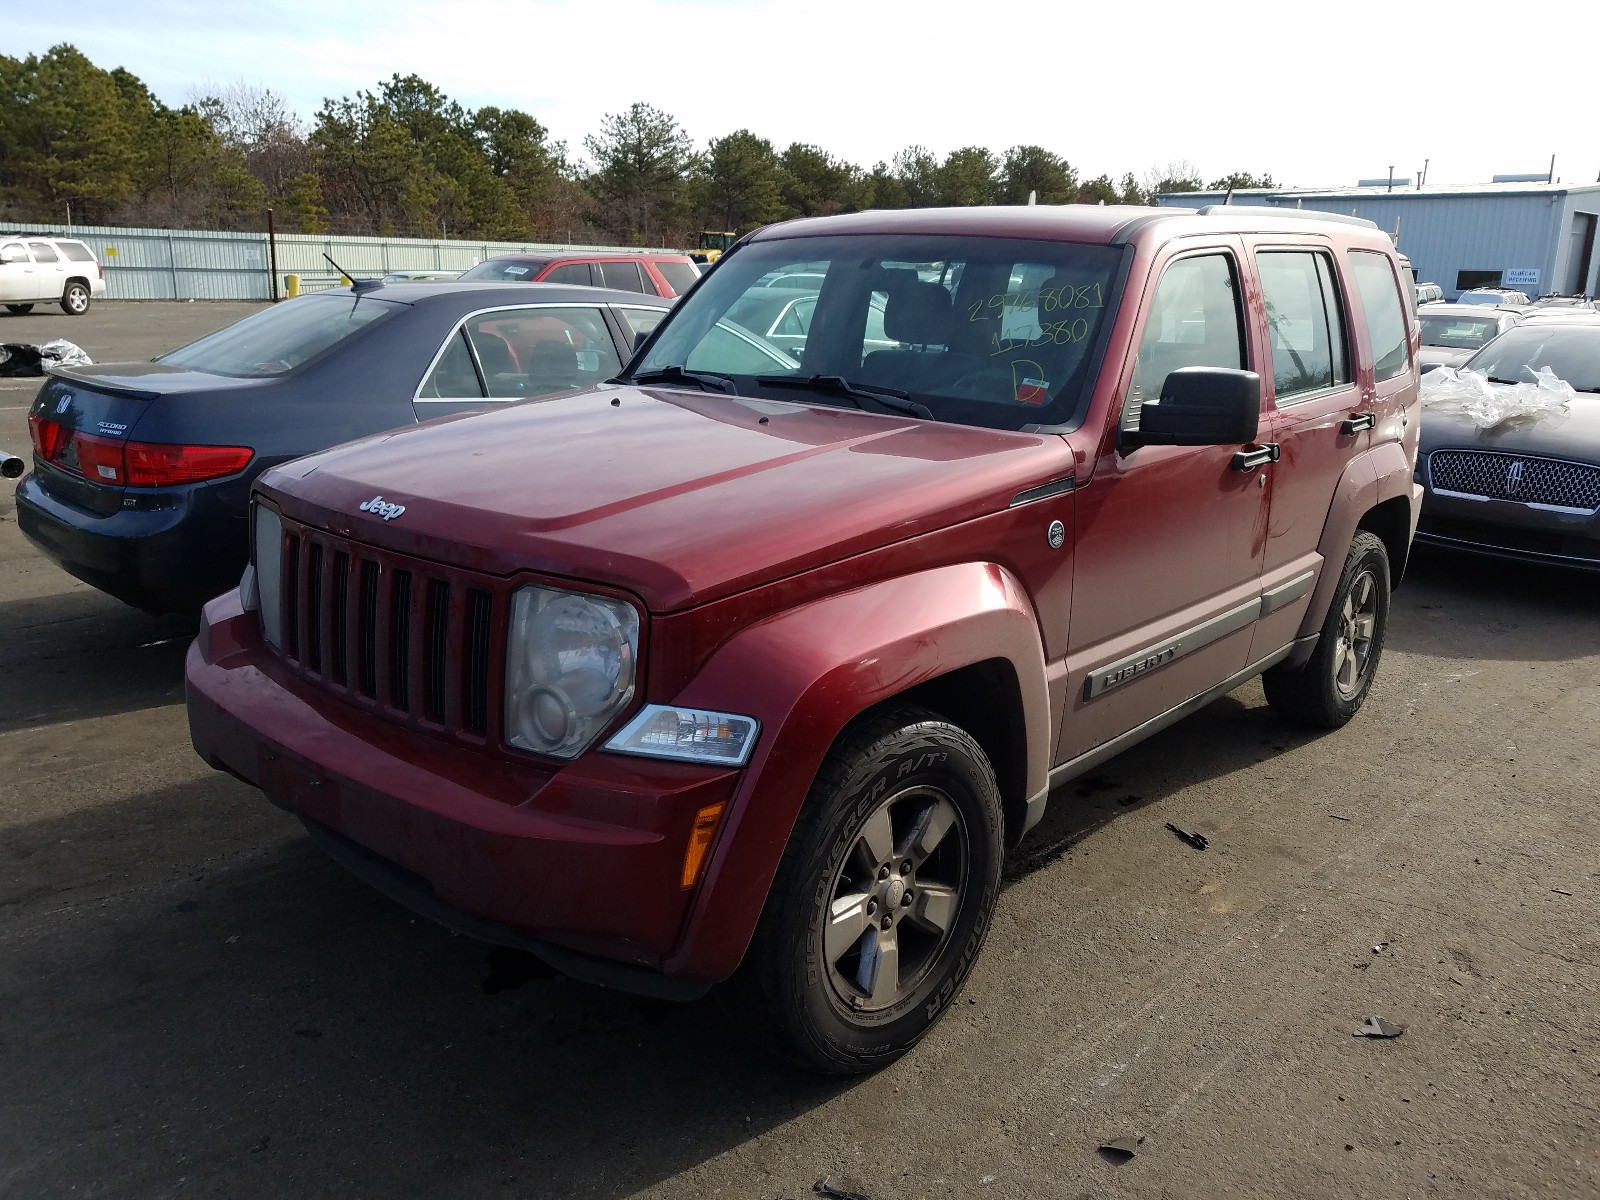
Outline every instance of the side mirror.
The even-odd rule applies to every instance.
[[[1212,367],[1185,367],[1172,371],[1164,382],[1159,403],[1146,402],[1141,408],[1139,428],[1123,433],[1121,443],[1126,450],[1143,445],[1241,445],[1255,442],[1259,428],[1261,387],[1259,375],[1250,371]]]
[[[651,331],[645,330],[639,330],[634,335],[632,347],[634,352],[637,353],[648,337]]]

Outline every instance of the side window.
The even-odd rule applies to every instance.
[[[542,282],[550,283],[588,286],[592,283],[590,263],[568,263],[556,267],[543,278]]]
[[[42,242],[30,242],[29,247],[36,261],[42,263],[53,263],[60,260],[54,250],[49,244]]]
[[[0,247],[0,264],[10,264],[14,263],[25,264],[31,261],[27,251],[21,243],[7,243]]]
[[[93,255],[85,245],[75,242],[61,242],[57,245],[67,260],[78,262],[95,262]]]
[[[419,397],[445,399],[481,399],[484,394],[466,339],[465,330],[458,330],[453,335],[419,392]]]
[[[1351,251],[1349,258],[1364,312],[1365,322],[1375,364],[1375,380],[1380,382],[1402,375],[1408,368],[1407,332],[1394,272],[1387,255],[1372,251]]]
[[[1293,402],[1293,397],[1348,383],[1342,319],[1327,257],[1317,252],[1268,251],[1256,255],[1271,340],[1275,391],[1279,402]]]
[[[614,376],[622,366],[598,306],[500,310],[469,317],[464,329],[491,399],[520,399],[588,385]]]
[[[1122,426],[1127,429],[1137,428],[1139,411],[1146,400],[1159,400],[1167,374],[1182,367],[1205,366],[1241,369],[1246,367],[1245,343],[1233,261],[1227,254],[1215,253],[1181,259],[1168,265],[1158,285],[1141,338],[1132,386],[1123,407]]]
[[[667,309],[622,307],[617,310],[622,316],[630,332],[635,336],[653,331],[667,315]]]
[[[646,290],[637,261],[612,261],[598,263],[604,287],[637,292],[645,292]]]
[[[787,307],[773,331],[775,334],[804,337],[808,332],[811,319],[817,299],[813,296],[802,298],[793,302]]]

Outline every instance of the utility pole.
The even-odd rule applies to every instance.
[[[272,207],[267,207],[266,214],[269,254],[270,296],[273,303],[279,302],[278,273],[278,263],[276,249],[274,214]]]

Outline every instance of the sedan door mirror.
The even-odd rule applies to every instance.
[[[640,330],[635,332],[633,339],[632,349],[636,353],[640,350],[651,331],[649,330]]]
[[[1240,445],[1255,442],[1259,428],[1261,385],[1259,375],[1251,371],[1214,367],[1187,367],[1174,370],[1165,378],[1159,402],[1146,402],[1141,408],[1138,428],[1124,432],[1120,443],[1125,450],[1144,445]]]

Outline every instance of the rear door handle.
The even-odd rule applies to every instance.
[[[1372,429],[1376,424],[1375,414],[1369,411],[1353,413],[1343,421],[1340,428],[1342,434],[1349,435],[1365,430]]]
[[[1280,461],[1280,446],[1276,443],[1266,443],[1240,450],[1233,457],[1231,465],[1234,470],[1250,470],[1268,463]]]

